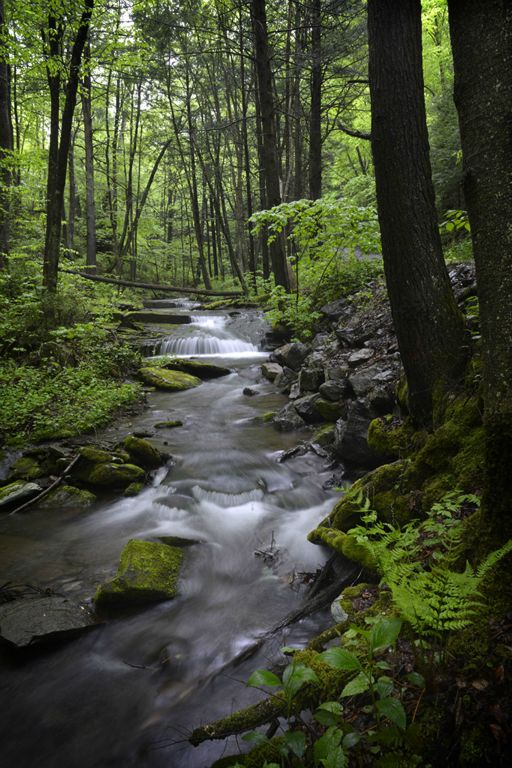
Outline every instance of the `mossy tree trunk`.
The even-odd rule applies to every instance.
[[[459,115],[464,171],[464,188],[471,228],[476,268],[481,322],[486,440],[486,466],[487,474],[484,513],[498,539],[512,537],[512,98],[512,5],[510,0],[448,0],[455,75],[455,100]]]
[[[421,36],[421,0],[368,0],[369,68],[372,117],[371,133],[385,273],[393,318],[409,390],[409,407],[414,420],[422,426],[432,422],[433,393],[461,376],[468,350],[462,317],[455,302],[443,257],[437,221],[431,171],[424,99]]]

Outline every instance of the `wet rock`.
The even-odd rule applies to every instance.
[[[163,461],[160,452],[147,440],[139,437],[131,436],[127,436],[122,442],[122,446],[127,452],[131,460],[138,466],[148,469],[154,469],[162,465]]]
[[[290,368],[284,367],[281,374],[275,379],[274,383],[280,392],[284,394],[288,394],[292,386],[298,379],[298,374]]]
[[[349,384],[356,397],[363,397],[369,393],[372,388],[374,388],[377,383],[376,377],[383,371],[379,365],[374,365],[363,369],[361,369],[356,373],[352,374],[348,379]]]
[[[355,351],[349,356],[348,361],[349,366],[353,367],[357,367],[362,363],[366,362],[372,358],[374,354],[374,350],[370,348],[364,347],[366,348],[359,349]]]
[[[180,420],[170,420],[168,421],[164,421],[155,423],[154,426],[157,429],[164,429],[169,428],[169,429],[183,426],[183,422]]]
[[[336,422],[337,420],[346,416],[348,406],[346,400],[341,400],[334,401],[326,400],[320,397],[315,403],[315,407],[317,411],[324,420],[331,422]]]
[[[65,597],[53,596],[43,596],[39,597],[19,599],[0,605],[0,637],[9,644],[18,648],[24,648],[43,641],[57,641],[72,637],[95,625],[96,621],[90,611],[84,606]]]
[[[333,619],[336,624],[341,624],[347,622],[349,615],[344,609],[340,601],[344,594],[341,594],[332,602],[330,608],[331,614]]]
[[[145,485],[141,482],[134,482],[129,484],[122,494],[126,497],[136,497],[143,489]]]
[[[18,505],[26,501],[40,493],[43,489],[39,484],[32,482],[27,482],[19,480],[4,486],[0,488],[0,510],[8,509]]]
[[[301,393],[312,392],[317,392],[320,386],[324,381],[325,375],[323,369],[319,367],[315,368],[305,367],[307,368],[301,368],[299,375],[298,382]]]
[[[316,403],[321,397],[317,394],[312,394],[295,400],[294,405],[296,411],[303,420],[307,423],[316,423],[322,420],[322,417],[316,407]]]
[[[348,383],[346,379],[343,380],[329,380],[320,385],[319,390],[320,394],[325,400],[336,401],[347,395]]]
[[[338,382],[342,381],[346,379],[349,373],[348,365],[339,364],[334,366],[330,365],[325,366],[324,370],[326,382],[329,381],[334,381]]]
[[[202,380],[212,379],[222,377],[231,373],[229,368],[215,364],[199,361],[181,358],[171,358],[162,366],[168,370],[176,370],[197,377]]]
[[[118,454],[112,453],[96,447],[94,446],[84,446],[79,449],[79,452],[81,459],[90,464],[94,464],[110,462],[115,463],[122,463],[125,459]]]
[[[122,550],[119,566],[114,578],[99,587],[94,598],[97,608],[111,610],[171,599],[177,595],[177,585],[183,557],[182,548],[170,546],[163,543],[138,540],[130,540]]]
[[[87,508],[96,502],[97,498],[94,494],[86,490],[77,488],[69,485],[61,485],[52,491],[39,502],[38,506],[43,509],[56,509],[63,508],[82,509]]]
[[[148,309],[145,311],[138,311],[127,313],[122,320],[122,324],[123,326],[126,322],[130,328],[131,324],[141,323],[164,324],[170,324],[174,325],[179,324],[189,324],[192,322],[192,318],[188,315],[174,313]]]
[[[323,447],[331,447],[334,443],[334,424],[329,424],[322,427],[316,431],[313,437],[313,441],[319,445]]]
[[[167,546],[176,547],[187,547],[196,545],[201,543],[201,541],[196,539],[192,539],[176,536],[162,536],[158,538],[161,542]]]
[[[300,342],[292,342],[294,343],[287,344],[275,350],[273,355],[277,362],[283,366],[290,368],[295,371],[298,371],[309,353],[309,348],[304,344]]]
[[[200,378],[178,371],[154,367],[144,367],[139,369],[139,373],[142,379],[145,383],[158,389],[162,389],[172,391],[181,391],[198,386],[201,382]]]
[[[258,391],[253,389],[249,387],[245,387],[242,392],[243,395],[246,396],[250,397],[254,396],[258,394]]]
[[[143,482],[145,477],[145,472],[141,467],[131,464],[121,464],[101,463],[93,466],[88,473],[85,482],[93,486],[115,490],[123,489],[132,483],[137,482]]]
[[[266,362],[262,364],[261,369],[263,375],[268,381],[274,382],[279,375],[283,373],[283,367],[277,363],[273,362]]]
[[[277,430],[285,432],[297,430],[305,427],[306,425],[305,421],[300,417],[295,408],[293,403],[289,403],[275,415],[272,422]]]
[[[341,459],[359,467],[372,468],[388,461],[391,457],[381,455],[369,446],[367,439],[369,426],[371,418],[367,405],[359,401],[355,401],[350,404],[346,419],[341,419],[336,422],[335,429],[335,439],[334,448],[336,453]]]
[[[45,472],[39,463],[35,458],[28,456],[22,456],[17,458],[11,467],[7,479],[10,481],[21,480],[34,480],[44,476]]]
[[[290,400],[295,400],[300,397],[301,393],[300,386],[298,380],[291,385],[288,396]]]

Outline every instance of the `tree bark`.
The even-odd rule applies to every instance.
[[[0,0],[0,269],[6,268],[9,249],[10,209],[10,194],[12,179],[13,140],[13,130],[11,114],[10,81],[10,73],[6,41],[8,30],[5,20],[4,0]]]
[[[267,202],[269,208],[279,205],[281,201],[276,131],[276,114],[274,102],[266,14],[265,0],[251,0],[251,15],[255,46],[256,71],[258,82],[259,103],[261,115],[263,157]],[[273,271],[276,283],[289,291],[290,285],[289,274],[282,239],[278,236],[270,246],[270,254]]]
[[[321,0],[312,0],[311,7],[311,73],[310,92],[311,96],[310,109],[309,154],[309,197],[313,200],[320,198],[322,193],[322,148],[321,115],[322,62],[321,41]]]
[[[87,236],[86,265],[91,272],[96,273],[96,215],[94,181],[94,156],[91,99],[91,76],[89,70],[84,73],[82,94],[81,95],[84,130],[85,156],[86,186],[86,228]],[[90,44],[88,43],[85,50],[85,57],[88,69],[90,67],[91,56],[90,51]]]
[[[436,217],[425,112],[421,41],[421,0],[368,0],[369,65],[372,118],[371,132],[385,273],[395,329],[408,384],[410,412],[417,425],[428,425],[432,422],[433,395],[460,377],[467,357],[468,345],[462,319],[453,295],[443,257]]]
[[[50,294],[55,293],[57,287],[59,256],[62,222],[61,218],[62,212],[73,118],[76,102],[81,62],[95,0],[85,0],[85,5],[73,45],[65,101],[61,120],[59,107],[60,95],[60,74],[49,64],[47,74],[51,98],[51,119],[47,193],[45,249],[43,267],[43,288]],[[50,59],[58,56],[63,33],[61,21],[50,11],[48,19],[48,40]]]
[[[509,0],[489,0],[485,3],[474,0],[449,0],[448,4],[455,77],[455,102],[458,110],[463,154],[464,188],[471,229],[477,277],[482,343],[484,398],[484,421],[486,436],[486,484],[483,507],[484,517],[499,540],[512,536],[512,215],[512,5]]]

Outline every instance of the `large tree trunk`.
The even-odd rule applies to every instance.
[[[9,62],[5,44],[5,39],[8,33],[4,12],[4,1],[0,0],[0,270],[6,266],[9,249],[10,211],[10,193],[12,178],[13,131],[11,115],[10,82]]]
[[[84,130],[85,156],[86,186],[86,229],[87,233],[86,264],[91,272],[96,273],[96,216],[94,182],[94,156],[91,99],[91,77],[88,70],[84,75],[81,99]],[[87,44],[85,54],[88,67],[90,67],[90,45]]]
[[[461,375],[467,355],[467,341],[462,320],[453,295],[443,257],[437,222],[431,172],[423,90],[421,38],[421,0],[368,0],[369,66],[372,119],[371,131],[385,272],[394,324],[408,384],[410,411],[416,423],[428,425],[432,421],[433,393],[445,387]]]
[[[260,110],[261,114],[263,155],[266,188],[267,204],[270,208],[279,205],[281,201],[276,131],[276,115],[274,103],[266,15],[265,0],[251,0],[251,14],[255,46],[255,54]],[[282,239],[278,236],[270,246],[270,254],[273,272],[277,284],[289,291],[290,285],[289,274]]]
[[[455,73],[455,100],[459,115],[463,154],[464,188],[471,228],[476,268],[481,322],[484,394],[484,418],[487,448],[486,467],[487,473],[486,492],[484,496],[484,514],[494,533],[505,540],[512,535],[512,211],[512,5],[509,0],[449,0],[448,4]]]
[[[61,121],[59,115],[60,76],[52,65],[48,65],[48,80],[51,97],[51,122],[50,145],[48,168],[46,232],[43,271],[43,286],[48,293],[55,293],[57,285],[59,256],[62,222],[61,217],[63,205],[69,151],[79,78],[79,73],[83,51],[85,45],[94,4],[94,0],[85,0],[85,5],[73,45],[65,101]],[[50,10],[48,22],[48,30],[50,58],[58,58],[61,40],[60,23]]]
[[[322,77],[321,36],[321,0],[312,0],[311,7],[311,73],[310,92],[311,96],[310,109],[309,156],[309,197],[313,200],[320,198],[322,193],[322,146],[321,123],[321,99]]]

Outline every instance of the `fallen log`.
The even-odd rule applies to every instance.
[[[69,269],[61,268],[62,272],[79,276],[83,278],[99,282],[133,288],[160,291],[166,293],[174,293],[189,294],[201,296],[211,296],[230,297],[235,298],[244,296],[241,292],[217,291],[184,287],[180,287],[165,285],[154,283],[148,283],[115,278],[110,278]]]

